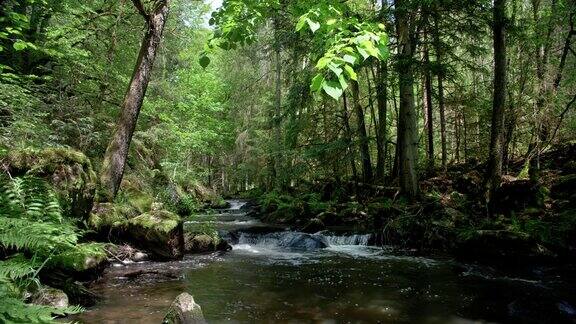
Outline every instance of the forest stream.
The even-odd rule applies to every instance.
[[[411,252],[384,247],[369,246],[369,235],[331,235],[324,233],[312,235],[271,228],[248,216],[243,207],[243,201],[231,200],[229,209],[194,218],[199,222],[205,219],[215,225],[232,246],[232,251],[200,255],[188,255],[181,261],[163,262],[143,262],[126,265],[114,264],[106,272],[103,279],[95,284],[94,291],[103,297],[97,305],[74,319],[84,323],[160,323],[174,297],[183,292],[189,292],[201,306],[207,322],[316,322],[419,323],[560,323],[576,314],[576,283],[573,265],[561,268],[541,267],[510,269],[504,272],[483,266],[460,263],[445,257],[427,257],[413,256]],[[145,273],[134,278],[125,274],[140,271]],[[317,248],[327,243],[327,248]]]

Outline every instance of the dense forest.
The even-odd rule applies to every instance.
[[[103,298],[90,288],[114,262],[124,266],[145,255],[155,266],[124,277],[160,272],[163,263],[218,250],[236,250],[233,231],[224,233],[216,221],[200,222],[198,216],[231,207],[229,199],[240,199],[257,222],[298,233],[298,239],[322,245],[316,233],[365,234],[370,236],[364,244],[376,247],[391,246],[420,255],[443,254],[455,259],[507,268],[511,264],[573,264],[576,246],[576,0],[406,0],[384,1],[360,0],[226,0],[220,2],[173,0],[58,0],[0,0],[0,323],[44,323],[89,310]],[[546,309],[534,323],[576,321],[575,301],[561,300],[553,312]],[[336,320],[375,322],[351,311]],[[308,321],[314,318],[301,315],[275,319]],[[524,322],[522,318],[474,318]],[[194,318],[166,320],[196,323]],[[406,322],[419,322],[421,318],[412,317]],[[208,312],[207,319],[219,319]]]

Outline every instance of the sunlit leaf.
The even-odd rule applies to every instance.
[[[322,89],[331,97],[337,100],[342,96],[343,92],[343,90],[340,83],[339,82],[331,81],[325,81],[322,85]]]

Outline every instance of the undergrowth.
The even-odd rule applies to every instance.
[[[80,312],[80,307],[57,308],[26,303],[26,297],[42,287],[38,277],[39,272],[45,267],[57,260],[63,264],[76,262],[78,250],[85,249],[86,245],[79,245],[78,240],[82,233],[70,220],[63,216],[62,211],[57,198],[53,191],[45,181],[28,176],[14,179],[2,178],[0,192],[0,323],[44,323],[51,322],[55,317]],[[102,253],[97,245],[91,245],[91,253]]]

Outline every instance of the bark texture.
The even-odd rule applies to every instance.
[[[488,163],[485,184],[486,198],[489,214],[493,214],[491,207],[495,191],[500,186],[502,173],[503,144],[504,120],[506,93],[506,19],[505,14],[506,0],[495,0],[493,11],[493,31],[494,53],[494,80],[493,103],[491,129],[491,138]]]
[[[418,195],[418,179],[416,167],[417,166],[418,142],[416,116],[413,88],[414,79],[413,74],[413,44],[411,40],[410,33],[409,19],[407,13],[405,0],[397,0],[395,10],[398,38],[398,66],[400,93],[400,103],[397,133],[398,143],[398,164],[400,191],[408,197],[412,198]]]
[[[369,147],[368,138],[366,130],[364,112],[362,107],[360,103],[359,94],[359,84],[355,81],[351,81],[351,87],[353,98],[354,109],[356,114],[357,120],[357,124],[362,165],[363,181],[369,183],[372,181],[373,177]]]
[[[110,201],[114,199],[118,191],[123,175],[131,141],[150,78],[158,47],[161,41],[166,19],[168,14],[169,0],[160,1],[155,10],[149,14],[145,12],[141,2],[137,0],[133,0],[135,7],[147,22],[147,30],[142,42],[139,54],[131,81],[121,107],[121,114],[112,139],[107,148],[104,158],[100,179],[101,187],[99,200],[104,201]]]

